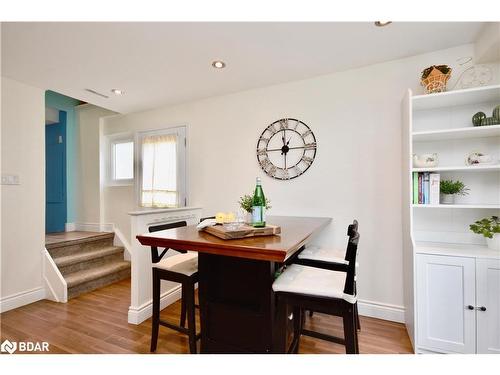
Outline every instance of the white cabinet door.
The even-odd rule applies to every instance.
[[[495,353],[500,354],[500,260],[496,259],[476,259],[476,266],[477,284],[476,288],[477,324],[477,351],[482,354],[491,353]]]
[[[467,353],[475,353],[476,349],[475,322],[475,258],[428,255],[417,254],[417,323],[418,329],[417,342],[419,347],[440,352]]]

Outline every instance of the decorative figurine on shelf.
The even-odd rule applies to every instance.
[[[452,69],[447,65],[434,65],[427,68],[422,71],[421,80],[421,84],[425,89],[427,94],[433,93],[442,92],[446,91],[446,86],[447,82],[451,75]]]
[[[418,168],[429,168],[436,167],[438,164],[438,157],[437,153],[432,153],[430,154],[413,154],[413,167]]]
[[[499,105],[494,108],[492,115],[492,117],[486,117],[486,114],[483,112],[477,112],[472,118],[472,122],[474,126],[484,126],[495,125],[500,124],[500,105]]]
[[[476,126],[481,126],[482,121],[487,117],[485,113],[483,112],[477,112],[477,113],[473,115],[472,120],[473,125]]]
[[[469,166],[481,165],[488,164],[492,164],[493,160],[492,156],[486,153],[480,152],[471,152],[467,157],[465,161],[465,164]]]
[[[495,107],[493,111],[492,116],[493,117],[498,120],[500,120],[500,105],[499,105]]]
[[[492,69],[494,65],[488,64],[475,65],[472,57],[463,57],[456,60],[459,65],[459,69],[464,69],[461,73],[454,86],[451,90],[458,89],[466,89],[468,88],[484,86],[490,83],[493,79],[493,74]]]

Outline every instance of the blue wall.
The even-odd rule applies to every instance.
[[[76,118],[75,106],[76,106],[82,103],[78,100],[49,90],[45,92],[45,106],[64,111],[67,113],[66,130],[66,165],[67,187],[67,223],[74,223],[75,219],[75,194],[76,184],[75,173],[78,160],[77,159],[77,136],[78,132]]]

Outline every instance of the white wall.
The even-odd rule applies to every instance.
[[[494,63],[500,61],[500,22],[490,22],[485,24],[482,29],[476,40],[475,47],[476,62],[480,63]]]
[[[100,128],[100,121],[101,117],[112,115],[117,113],[89,104],[85,104],[76,107],[77,147],[76,153],[77,167],[75,172],[76,180],[75,196],[76,200],[75,205],[75,220],[77,224],[93,224],[100,223],[100,168],[99,164],[100,152],[99,148]]]
[[[237,93],[139,113],[111,117],[104,121],[104,134],[188,125],[188,205],[203,206],[205,216],[221,210],[234,210],[239,196],[253,191],[255,176],[263,176],[263,187],[273,206],[270,215],[331,216],[334,222],[319,238],[317,242],[344,247],[346,226],[355,218],[359,219],[361,236],[360,249],[359,291],[361,299],[394,306],[399,313],[403,304],[401,237],[401,99],[407,88],[422,93],[419,83],[420,72],[429,65],[446,63],[455,68],[453,77],[458,77],[460,70],[456,65],[457,58],[473,55],[473,45],[463,45],[455,48],[305,80]],[[318,143],[317,157],[313,165],[303,176],[291,181],[278,181],[265,176],[256,162],[255,149],[258,137],[267,125],[281,117],[294,117],[303,120],[315,133]],[[137,207],[133,187],[105,187],[104,195],[105,220],[116,224],[124,234],[130,236],[130,224],[127,212]],[[452,77],[450,87],[455,83]]]
[[[19,175],[20,185],[1,185],[1,276],[0,295],[2,311],[43,298],[44,294],[42,279],[42,254],[44,247],[45,219],[45,118],[44,91],[7,78],[2,77],[1,84],[2,99],[1,128],[1,173]]]

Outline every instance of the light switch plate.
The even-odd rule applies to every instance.
[[[1,184],[4,185],[18,185],[20,184],[19,177],[18,175],[6,174],[2,174],[1,177]]]

